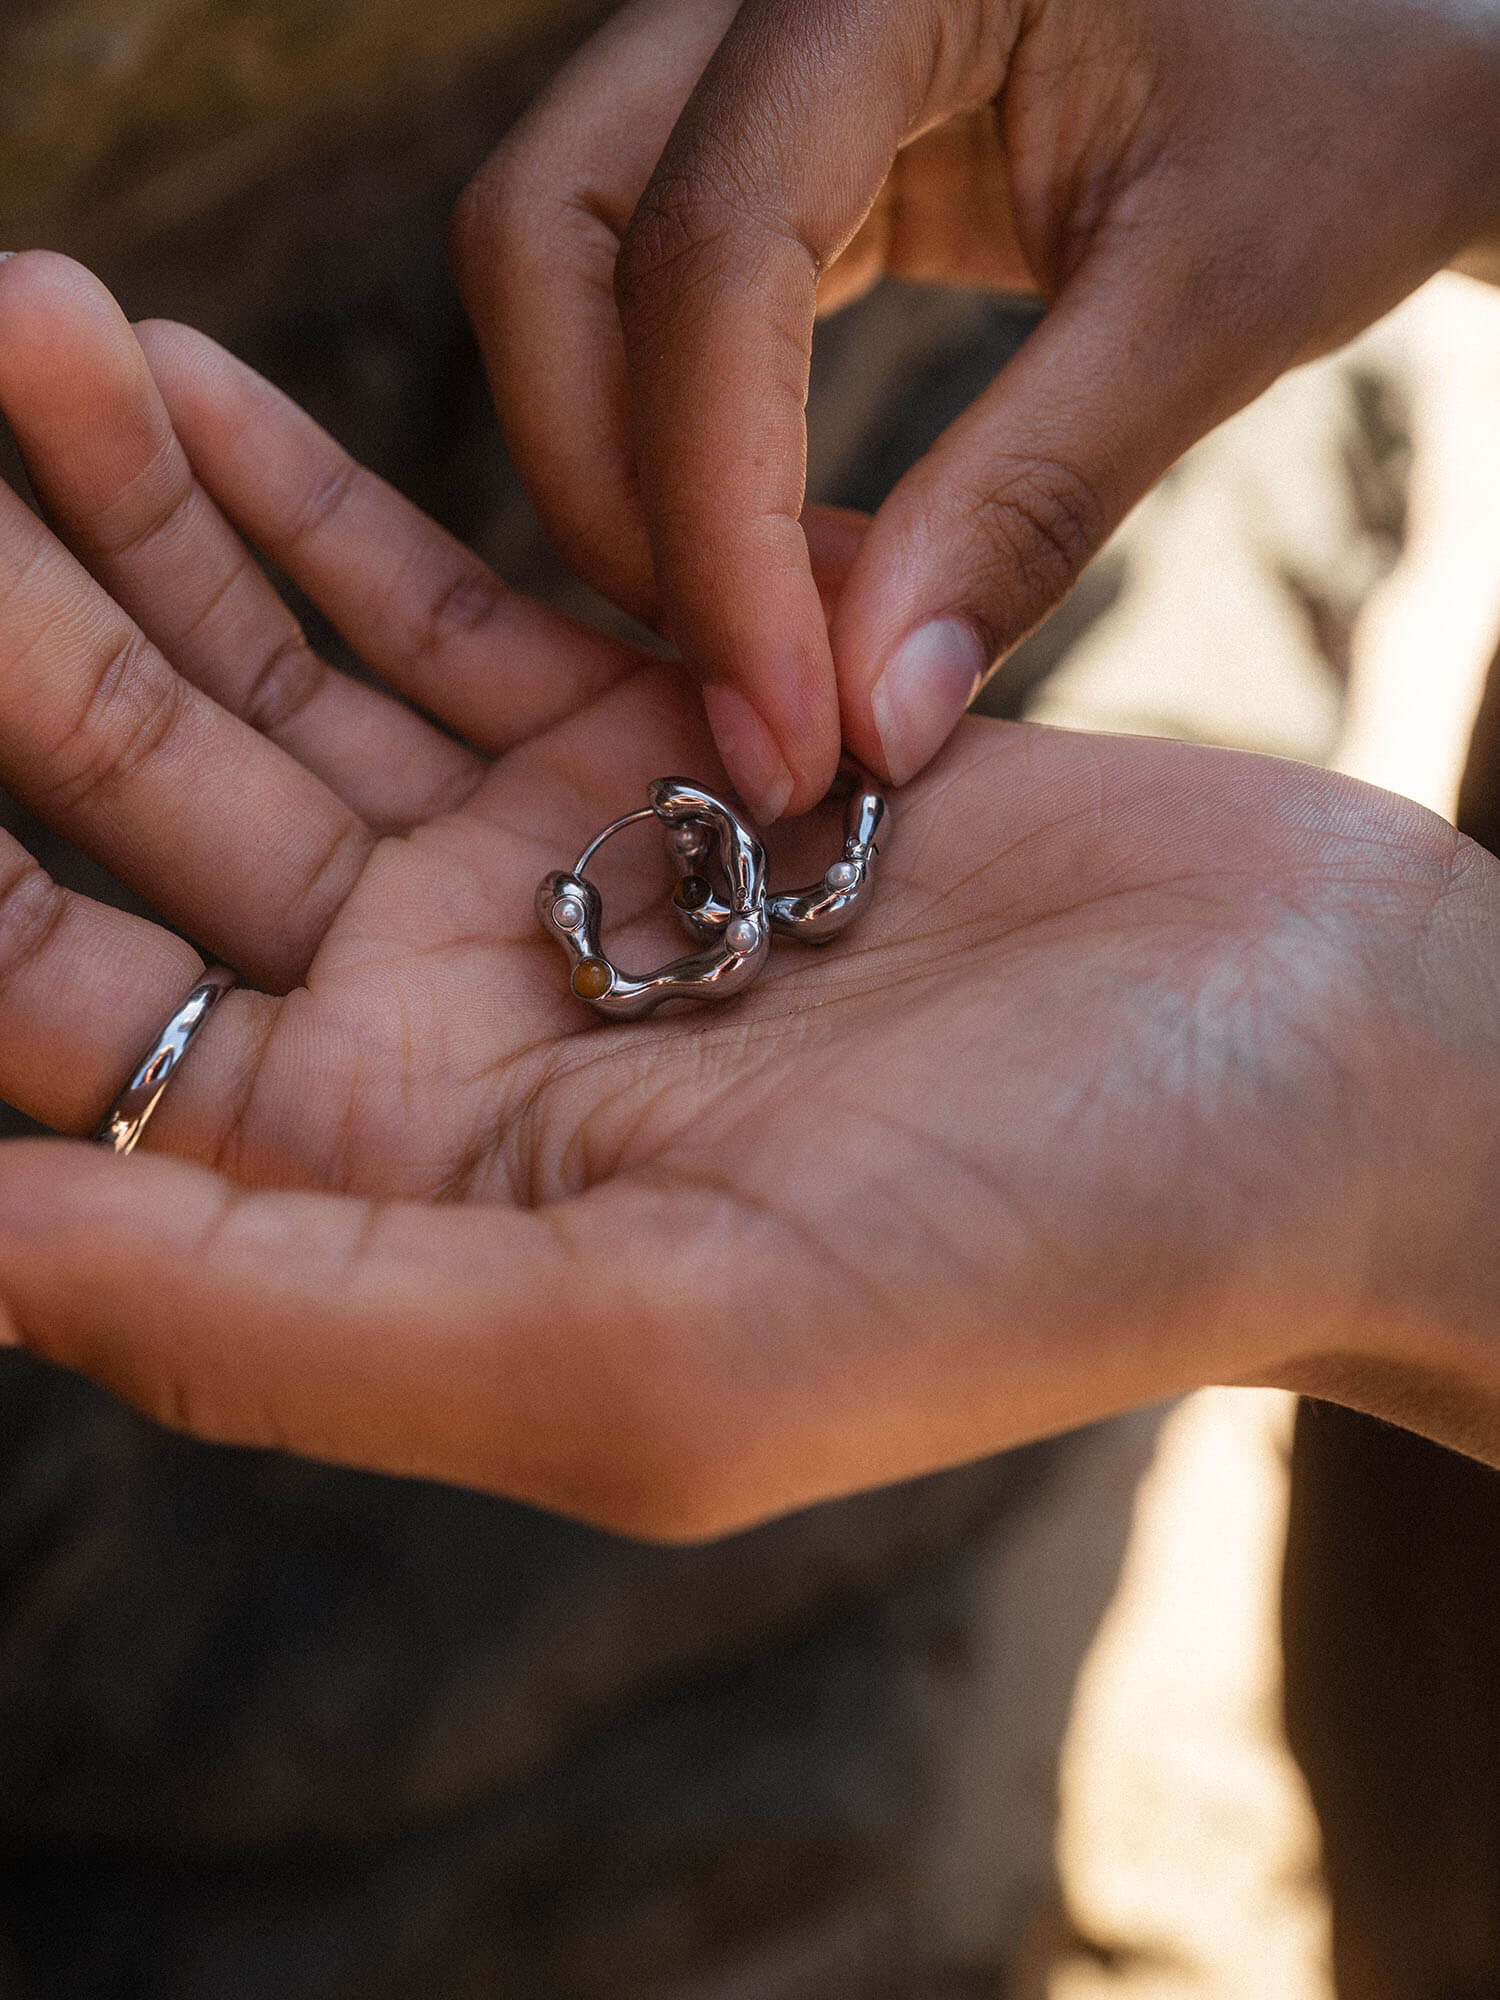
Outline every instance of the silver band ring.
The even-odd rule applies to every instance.
[[[162,1095],[196,1035],[223,996],[236,985],[236,974],[220,966],[207,969],[182,1003],[164,1025],[95,1136],[96,1142],[119,1155],[133,1152]]]

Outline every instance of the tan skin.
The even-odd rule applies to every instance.
[[[843,741],[897,781],[921,769],[955,725],[977,670],[1012,645],[1061,598],[1103,538],[1184,449],[1292,364],[1341,343],[1462,251],[1500,238],[1500,7],[1488,0],[812,0],[633,0],[567,68],[481,172],[455,220],[456,259],[517,464],[566,558],[608,594],[668,631],[702,680],[720,745],[742,791],[766,813],[805,810],[823,793]],[[804,402],[815,314],[856,295],[883,273],[1043,294],[1052,308],[1029,344],[896,487],[864,535],[803,506]],[[920,653],[907,680],[882,679],[905,637],[936,622],[942,650]],[[814,574],[832,566],[849,573],[826,628]]]
[[[605,1027],[578,1006],[530,910],[533,884],[664,769],[716,774],[696,694],[672,670],[515,597],[243,367],[181,327],[131,328],[78,267],[37,253],[0,266],[0,395],[58,536],[0,491],[0,780],[249,981],[211,1019],[134,1159],[57,1139],[0,1147],[0,1325],[38,1354],[88,1373],[155,1417],[203,1436],[472,1483],[650,1536],[693,1536],[986,1452],[1210,1380],[1307,1382],[1500,1457],[1495,1232],[1500,867],[1419,808],[1341,778],[1264,758],[974,720],[902,797],[877,905],[856,934],[823,955],[779,949],[761,982],[732,1008]],[[0,843],[0,1093],[62,1134],[86,1135],[201,958],[155,924],[58,894],[10,842]],[[294,574],[379,670],[454,731],[317,665],[225,516]],[[665,864],[620,850],[618,953],[627,964],[656,954]]]

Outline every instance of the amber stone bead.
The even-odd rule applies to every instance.
[[[613,982],[613,975],[609,966],[601,959],[591,958],[582,961],[576,966],[571,976],[572,991],[581,999],[592,1000],[600,998],[608,992]]]
[[[710,883],[699,875],[688,875],[679,881],[674,892],[675,900],[682,909],[689,911],[700,910],[710,899],[712,892]]]

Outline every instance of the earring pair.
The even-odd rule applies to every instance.
[[[704,788],[676,778],[657,778],[648,787],[648,805],[619,817],[593,838],[570,870],[550,872],[538,887],[535,905],[542,927],[562,947],[571,965],[570,984],[573,994],[610,1020],[639,1020],[667,1000],[728,1000],[743,991],[763,969],[774,936],[816,946],[830,942],[866,907],[873,892],[873,865],[889,816],[885,798],[862,769],[845,758],[837,782],[845,797],[844,850],[816,884],[780,895],[769,892],[765,849],[752,828],[725,802]],[[631,975],[616,967],[602,947],[603,899],[584,871],[600,846],[626,827],[652,818],[660,824],[677,880],[671,902],[682,926],[701,949],[647,974]]]

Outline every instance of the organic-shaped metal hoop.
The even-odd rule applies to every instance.
[[[721,800],[703,789],[676,778],[660,778],[648,787],[649,804],[609,824],[586,848],[572,870],[550,873],[537,888],[536,909],[543,927],[561,944],[572,964],[570,985],[574,994],[608,1019],[631,1020],[643,1017],[667,1000],[727,1000],[742,991],[759,972],[769,949],[764,850],[753,834]],[[610,960],[601,946],[602,904],[599,891],[583,874],[597,848],[625,826],[651,818],[659,820],[672,843],[685,838],[690,827],[692,848],[713,856],[729,890],[724,923],[716,932],[710,948],[639,977],[623,973]]]
[[[812,945],[827,943],[859,915],[873,895],[873,866],[887,812],[886,801],[867,774],[850,757],[842,760],[835,786],[845,795],[844,851],[816,885],[770,897],[766,910],[774,934]],[[715,889],[710,877],[712,842],[707,828],[690,824],[669,835],[668,846],[679,875],[673,903],[688,933],[704,944],[723,934],[735,911]]]

